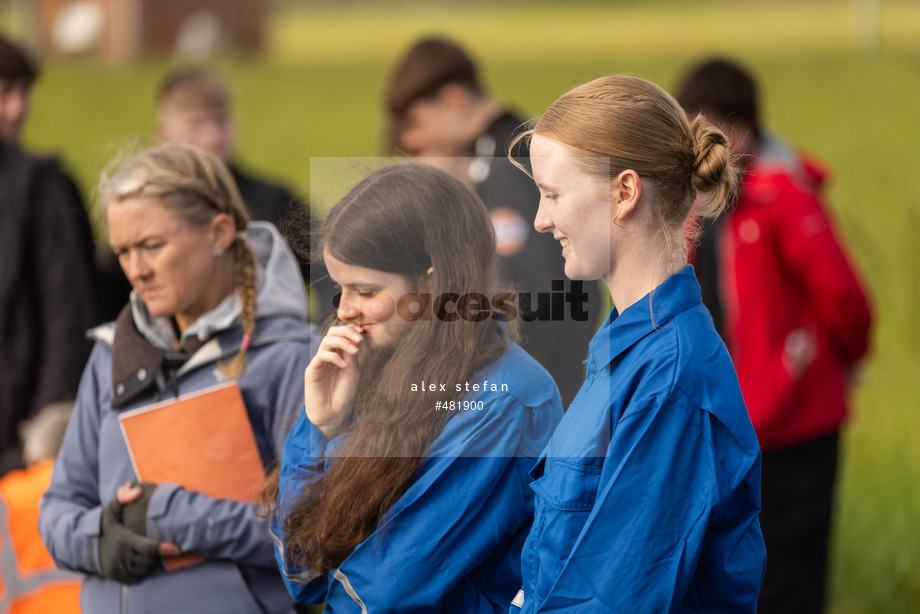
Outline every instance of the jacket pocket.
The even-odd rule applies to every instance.
[[[600,480],[603,458],[567,459],[547,458],[542,466],[543,472],[530,486],[536,492],[535,503],[535,518],[532,538],[528,540],[529,551],[525,555],[525,566],[524,573],[530,575],[530,583],[538,606],[545,600],[560,575],[585,524],[594,506]]]

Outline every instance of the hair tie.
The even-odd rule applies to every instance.
[[[250,345],[251,341],[251,333],[244,333],[242,337],[242,342],[240,352],[246,352]]]

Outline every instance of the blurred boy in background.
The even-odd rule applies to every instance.
[[[57,569],[41,539],[38,530],[39,501],[49,483],[53,460],[60,448],[73,405],[70,401],[46,406],[31,420],[22,425],[23,456],[26,469],[14,471],[0,479],[0,614],[79,614],[80,575]]]
[[[236,128],[233,116],[232,97],[229,87],[215,72],[200,66],[185,66],[177,69],[168,74],[160,84],[157,96],[158,108],[158,131],[162,140],[190,143],[215,155],[228,164],[252,219],[268,221],[279,227],[286,210],[297,202],[291,191],[285,187],[244,172],[233,160],[236,137]]]
[[[160,84],[157,95],[159,137],[163,140],[189,143],[216,155],[228,165],[252,220],[269,221],[286,234],[292,224],[294,232],[309,232],[310,218],[308,207],[286,187],[244,171],[234,159],[236,140],[236,126],[233,114],[233,100],[230,88],[220,75],[206,67],[193,65],[178,68],[169,73]],[[308,283],[311,296],[311,320],[316,321],[332,310],[332,286],[323,267],[304,264],[300,270]],[[309,239],[302,243],[309,246]]]
[[[704,298],[732,355],[749,412],[763,450],[761,523],[768,556],[758,613],[821,613],[825,606],[828,549],[838,458],[839,434],[848,412],[848,395],[854,372],[867,353],[872,316],[864,290],[837,238],[820,194],[827,175],[820,166],[762,129],[755,82],[745,69],[728,60],[714,59],[694,67],[681,83],[677,98],[690,115],[702,113],[726,133],[745,170],[735,208],[705,229],[694,259]]]
[[[504,280],[513,286],[513,290],[530,295],[531,309],[537,311],[540,306],[539,294],[564,289],[580,295],[583,320],[576,320],[568,305],[563,318],[553,321],[546,317],[523,323],[521,345],[551,373],[561,393],[564,408],[572,401],[584,378],[583,362],[586,357],[588,343],[596,330],[601,314],[600,294],[596,283],[566,282],[563,257],[553,236],[536,232],[533,226],[540,196],[532,180],[514,166],[508,158],[510,142],[524,128],[523,121],[486,93],[480,82],[477,67],[467,53],[454,42],[443,38],[428,38],[416,42],[394,67],[386,87],[386,148],[391,152],[408,154],[440,168],[474,188],[489,210],[495,232],[500,271]],[[514,148],[513,156],[525,166],[529,166],[529,147],[523,141]],[[541,316],[548,316],[549,308],[541,309]]]

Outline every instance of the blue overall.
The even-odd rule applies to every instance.
[[[536,496],[534,525],[522,552],[523,612],[622,612],[630,614],[676,612],[754,612],[766,555],[758,520],[760,505],[760,453],[730,358],[700,299],[700,290],[692,268],[688,266],[620,314],[614,309],[590,343],[587,379],[531,473]]]
[[[470,392],[464,399],[472,403],[483,402],[483,410],[454,412],[417,471],[414,483],[378,523],[378,529],[352,551],[339,567],[325,576],[293,564],[285,548],[283,530],[277,518],[270,529],[276,541],[276,558],[292,597],[303,603],[327,602],[327,612],[383,613],[390,612],[453,612],[465,614],[505,611],[520,586],[520,552],[533,518],[533,499],[528,472],[562,416],[560,396],[549,374],[518,346],[509,342],[507,352],[475,378],[477,384],[488,380],[490,391]],[[298,495],[306,481],[318,479],[326,464],[316,465],[320,458],[333,456],[347,434],[328,442],[302,411],[286,441],[280,473],[281,509]],[[493,383],[501,389],[497,392],[491,391]]]

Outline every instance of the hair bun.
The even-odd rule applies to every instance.
[[[697,214],[706,217],[716,217],[724,208],[733,194],[738,180],[739,173],[730,151],[729,142],[725,134],[708,122],[702,115],[698,115],[691,124],[692,144],[691,154],[687,159],[693,159],[688,170],[693,188],[699,193],[708,195],[704,202],[698,204]]]

